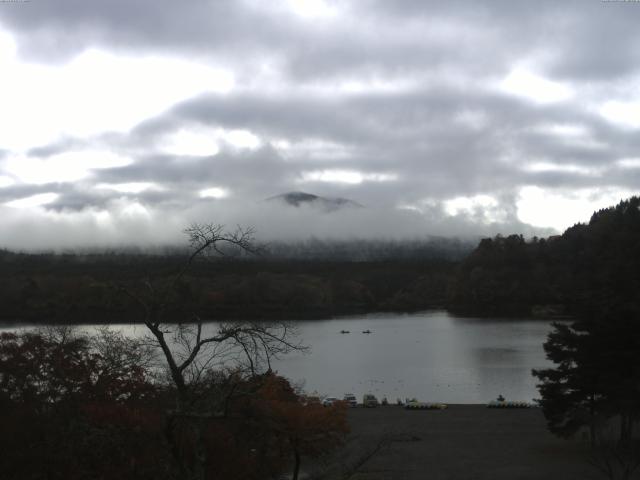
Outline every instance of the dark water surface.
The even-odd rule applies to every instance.
[[[511,320],[485,318],[481,319],[454,317],[443,310],[410,314],[376,314],[297,322],[300,340],[311,348],[307,354],[296,353],[274,362],[274,369],[295,382],[304,381],[306,391],[339,397],[348,392],[355,393],[358,398],[368,392],[387,397],[392,402],[397,398],[416,397],[420,400],[454,403],[485,403],[502,394],[509,400],[531,400],[539,396],[530,369],[548,366],[542,346],[551,327],[551,322],[521,319]],[[137,337],[145,333],[144,326],[116,325],[114,328]],[[12,330],[16,327],[4,326],[0,330]],[[349,330],[350,334],[340,334],[341,330]],[[85,325],[82,330],[94,328]],[[215,328],[215,324],[209,324],[208,328]],[[370,329],[370,334],[361,333]]]
[[[359,397],[368,391],[380,396],[386,395],[391,402],[397,398],[416,397],[421,400],[454,403],[484,403],[502,394],[508,399],[529,401],[539,396],[530,369],[548,366],[542,346],[551,327],[551,323],[537,320],[502,320],[453,317],[443,310],[416,314],[381,314],[299,323],[302,340],[312,347],[309,355],[294,354],[276,364],[279,371],[293,380],[306,379],[306,390],[340,397],[346,392],[353,392]],[[340,330],[350,330],[350,334],[341,334]],[[362,330],[371,330],[372,334],[362,334]]]

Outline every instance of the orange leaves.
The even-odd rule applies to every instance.
[[[0,334],[0,396],[13,402],[31,404],[36,408],[47,405],[51,406],[64,402],[76,402],[99,400],[107,400],[121,402],[144,397],[152,394],[152,388],[147,379],[146,372],[139,366],[114,361],[114,356],[107,357],[94,350],[88,338],[70,335],[57,338],[53,335],[38,333]]]
[[[177,415],[166,410],[173,393],[171,385],[151,383],[134,345],[105,334],[102,338],[74,336],[71,332],[55,335],[42,333],[0,334],[0,412],[10,418],[1,419],[0,446],[0,471],[10,472],[9,478],[40,478],[47,475],[57,479],[101,478],[105,479],[150,478],[169,478],[178,464],[177,458],[194,465],[202,444],[207,450],[205,457],[216,461],[205,461],[208,478],[234,478],[257,479],[276,477],[289,468],[294,457],[298,466],[302,456],[316,457],[340,445],[348,429],[346,418],[347,406],[341,402],[326,408],[318,402],[303,401],[286,379],[272,373],[248,378],[230,372],[214,371],[202,379],[207,395],[200,397],[197,413],[208,413],[206,402],[225,400],[225,415]]]
[[[334,405],[325,407],[318,402],[303,403],[301,398],[295,393],[287,380],[272,373],[265,376],[264,383],[255,401],[264,416],[274,425],[276,434],[288,439],[300,453],[313,456],[321,454],[339,445],[349,430],[346,418],[347,406],[344,402],[338,402]]]

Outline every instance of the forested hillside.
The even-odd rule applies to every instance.
[[[568,229],[560,236],[526,241],[522,236],[514,235],[482,240],[477,248],[461,264],[451,285],[449,305],[452,310],[477,314],[555,315],[560,314],[576,315],[586,305],[596,302],[600,304],[635,302],[640,288],[640,197],[633,197],[615,206],[595,212],[587,224],[578,224]]]
[[[172,292],[172,297],[167,299],[172,317],[168,321],[182,321],[196,314],[204,318],[320,318],[334,315],[381,310],[408,311],[445,306],[448,286],[456,264],[448,260],[396,260],[370,262],[221,259],[194,263]],[[136,321],[142,314],[133,300],[119,293],[119,286],[144,288],[146,278],[156,285],[166,284],[185,262],[184,256],[108,255],[21,255],[5,252],[0,257],[0,320],[13,321],[79,323]]]
[[[456,241],[418,243],[366,242],[359,256],[356,244],[313,241],[291,245],[275,244],[273,250],[258,258],[216,258],[194,264],[173,291],[170,310],[176,321],[194,313],[206,318],[319,318],[334,315],[375,311],[407,311],[445,307],[454,312],[468,315],[574,316],[591,303],[635,304],[640,285],[640,197],[633,197],[613,207],[595,212],[588,224],[577,224],[558,236],[525,240],[520,234],[483,239],[469,255],[460,261],[466,244]],[[20,254],[0,250],[0,319],[41,322],[101,322],[134,321],[139,313],[131,299],[118,294],[118,285],[134,285],[149,279],[162,285],[185,263],[185,252],[176,251],[161,255],[148,255],[122,252],[95,254]]]

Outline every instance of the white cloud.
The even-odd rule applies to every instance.
[[[100,183],[95,185],[95,188],[109,190],[111,190],[122,193],[130,193],[135,194],[140,193],[144,191],[151,190],[160,191],[164,189],[160,186],[151,182],[132,182],[128,183],[122,183],[116,184]]]
[[[7,176],[0,175],[0,188],[6,187],[15,184],[15,181],[11,178]]]
[[[23,182],[30,184],[43,184],[53,182],[74,182],[88,177],[93,169],[99,169],[119,167],[129,165],[131,160],[111,152],[91,150],[85,151],[71,151],[55,155],[44,159],[21,156],[11,156],[5,163],[5,170]]]
[[[523,167],[523,170],[529,172],[564,172],[587,176],[597,176],[603,174],[604,168],[587,167],[573,164],[558,164],[550,162],[534,162],[528,164]]]
[[[573,97],[573,90],[568,85],[550,80],[522,68],[514,68],[503,80],[500,84],[500,89],[507,93],[522,97],[540,104],[559,102]]]
[[[218,199],[227,197],[229,193],[226,189],[221,188],[217,187],[213,187],[211,188],[204,189],[199,192],[200,198],[214,198]]]
[[[619,160],[615,163],[621,168],[626,169],[635,169],[640,168],[640,158],[624,158]]]
[[[234,147],[239,148],[251,149],[252,150],[257,149],[262,143],[259,137],[247,130],[237,129],[239,130],[222,131],[220,135],[222,139]]]
[[[15,41],[12,36],[8,33],[0,30],[0,66],[7,67],[14,59],[16,54],[17,46]]]
[[[481,194],[467,197],[464,196],[456,197],[443,202],[444,212],[451,216],[464,215],[474,218],[486,223],[498,222],[502,222],[506,220],[506,212],[502,209],[498,200],[488,195]]]
[[[212,156],[219,153],[221,145],[226,145],[236,149],[245,149],[254,150],[258,148],[262,145],[260,138],[248,130],[238,129],[234,129],[228,130],[220,128],[214,128],[186,127],[178,130],[167,135],[159,143],[159,149],[164,152],[175,155],[198,156]]]
[[[94,49],[87,50],[65,65],[51,66],[20,62],[11,55],[11,44],[4,34],[0,41],[0,64],[2,68],[2,88],[0,92],[0,129],[3,133],[0,147],[12,150],[24,150],[35,145],[49,143],[64,135],[84,137],[107,131],[127,131],[143,120],[159,114],[176,103],[205,92],[229,92],[234,86],[233,75],[228,71],[182,59],[162,56],[128,57]]]
[[[305,172],[302,175],[300,181],[304,183],[311,182],[326,182],[330,183],[359,184],[366,182],[383,182],[394,181],[398,179],[397,174],[391,173],[364,173],[353,170],[326,169],[328,170],[321,170]]]
[[[0,246],[23,250],[36,249],[52,249],[86,247],[103,247],[121,245],[137,245],[148,247],[169,242],[178,243],[184,242],[184,237],[180,232],[189,223],[180,213],[160,211],[125,198],[119,198],[109,202],[105,209],[85,208],[79,211],[73,210],[51,210],[36,206],[17,208],[0,205],[0,217],[5,228],[0,229]],[[43,205],[46,198],[42,198],[37,204]]]
[[[578,124],[545,124],[534,128],[533,131],[538,131],[542,133],[564,137],[581,137],[586,135],[589,133],[589,129],[586,126]]]
[[[133,202],[131,203],[125,204],[121,210],[121,215],[126,218],[131,218],[147,220],[151,220],[151,213],[147,207],[138,202]]]
[[[380,78],[373,76],[369,77],[361,77],[341,80],[334,84],[315,85],[310,88],[320,93],[324,92],[331,95],[338,93],[351,94],[381,94],[398,93],[409,90],[419,84],[414,78]]]
[[[534,186],[527,186],[520,189],[518,199],[516,203],[518,217],[521,221],[537,227],[549,227],[561,231],[579,222],[588,222],[594,211],[611,206],[617,203],[623,198],[631,196],[633,192],[615,188],[588,188],[575,190],[571,192],[561,192]]]
[[[610,122],[626,127],[636,128],[640,128],[640,101],[631,101],[627,102],[615,101],[607,101],[600,107],[599,111],[602,116]]]
[[[304,18],[314,19],[319,18],[334,17],[338,13],[336,8],[330,5],[326,2],[322,0],[286,0],[289,8],[297,15]]]
[[[199,156],[209,156],[216,155],[219,151],[217,136],[215,131],[202,129],[181,129],[166,136],[159,148],[165,152],[176,155]]]
[[[20,209],[28,209],[41,206],[55,201],[59,197],[58,194],[52,193],[43,193],[23,198],[7,202],[3,205],[13,208]]]

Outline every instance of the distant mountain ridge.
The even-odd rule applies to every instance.
[[[293,191],[267,198],[266,202],[281,202],[287,205],[295,207],[299,207],[303,205],[307,205],[319,208],[326,211],[334,211],[345,208],[365,208],[361,204],[349,199],[338,197],[324,197],[300,191]]]

